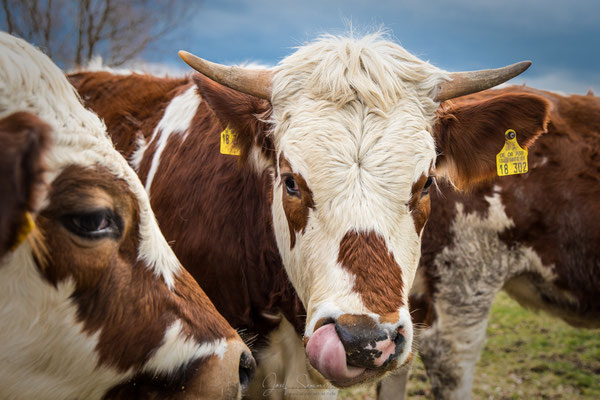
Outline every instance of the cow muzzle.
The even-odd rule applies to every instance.
[[[317,326],[306,345],[306,352],[312,366],[318,370],[322,375],[337,386],[346,387],[380,375],[401,365],[408,359],[412,338],[412,327],[405,326],[406,321],[381,324],[368,315],[341,314],[336,320],[329,320]]]

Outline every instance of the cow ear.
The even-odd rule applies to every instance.
[[[0,218],[0,257],[17,244],[19,240],[23,240],[24,229],[30,222],[29,212],[33,211],[35,207],[36,193],[42,185],[43,179],[42,154],[49,141],[50,127],[33,114],[22,112],[18,112],[0,120],[0,174]]]
[[[477,183],[496,176],[496,155],[502,150],[505,140],[505,133],[509,128],[516,131],[518,144],[525,149],[531,146],[540,135],[545,132],[549,116],[549,104],[544,98],[527,93],[510,93],[491,97],[484,95],[460,98],[443,104],[438,110],[438,119],[434,128],[434,134],[438,154],[435,173],[439,175],[446,175],[459,190],[469,190]]]
[[[268,101],[230,89],[196,72],[192,77],[198,88],[199,94],[207,103],[221,123],[223,129],[227,127],[234,131],[237,139],[236,145],[240,150],[242,160],[246,159],[253,146],[262,149],[271,149],[272,145],[267,135],[269,128],[267,121],[270,116],[272,107]]]

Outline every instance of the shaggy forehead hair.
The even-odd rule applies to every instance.
[[[273,80],[273,135],[277,150],[284,152],[296,171],[303,175],[315,196],[315,203],[333,213],[340,209],[341,203],[351,198],[368,207],[374,197],[388,199],[390,207],[400,207],[409,200],[411,186],[423,173],[427,174],[435,157],[435,146],[430,132],[438,104],[432,99],[431,94],[439,83],[449,79],[447,73],[417,58],[398,45],[386,40],[379,33],[358,39],[326,36],[311,44],[304,46],[280,63]],[[374,210],[365,209],[365,223],[372,219]],[[398,208],[384,212],[398,215]]]
[[[130,189],[137,198],[140,209],[140,248],[138,253],[144,256],[144,261],[153,268],[156,275],[162,275],[168,285],[173,286],[173,275],[179,268],[178,261],[160,232],[146,194],[136,175],[114,148],[104,125],[96,115],[83,107],[74,89],[68,82],[62,71],[46,56],[25,41],[0,32],[0,118],[17,111],[29,111],[37,115],[53,128],[50,148],[44,160],[47,172],[46,182],[51,183],[66,166],[73,164],[92,167],[100,165],[107,169],[117,177],[126,181]]]

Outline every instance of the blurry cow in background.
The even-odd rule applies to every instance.
[[[237,334],[218,312],[190,275],[183,269],[158,228],[146,193],[135,173],[113,146],[101,121],[82,106],[75,91],[63,74],[46,56],[22,40],[0,32],[0,190],[2,196],[0,210],[0,399],[99,399],[103,398],[234,399],[241,397],[241,383],[247,383],[254,368],[254,360]]]
[[[471,394],[475,366],[483,347],[490,308],[497,293],[504,290],[526,308],[545,311],[576,327],[600,328],[600,98],[591,95],[566,97],[548,92],[525,87],[512,87],[500,90],[491,90],[457,99],[445,108],[449,112],[498,96],[533,95],[542,97],[550,103],[550,111],[547,132],[538,139],[529,153],[529,173],[497,178],[480,185],[469,194],[459,194],[446,184],[440,184],[440,191],[432,191],[431,223],[426,226],[423,234],[421,263],[417,274],[419,283],[413,286],[410,303],[418,322],[426,322],[429,326],[419,338],[420,354],[430,378],[436,398],[451,399],[468,399]],[[380,391],[379,399],[396,399],[403,382],[383,382]]]
[[[446,115],[437,113],[439,101],[492,87],[522,72],[530,63],[521,63],[498,70],[469,73],[447,73],[413,56],[397,45],[375,35],[357,39],[327,36],[300,48],[271,71],[220,66],[182,52],[184,59],[204,74],[182,79],[157,78],[145,75],[117,75],[104,72],[77,73],[69,76],[87,105],[104,119],[118,149],[126,155],[144,183],[162,227],[174,250],[232,325],[259,336],[255,346],[262,376],[274,376],[266,385],[296,387],[319,375],[306,366],[305,351],[312,367],[336,386],[347,386],[378,377],[405,364],[411,355],[413,329],[408,308],[408,297],[420,255],[420,233],[429,216],[431,176],[446,174],[463,190],[494,173],[496,147],[504,142],[504,122],[523,133],[523,145],[528,146],[544,128],[547,102],[533,95],[506,95],[480,101],[475,110],[469,108]],[[240,158],[219,153],[219,139],[227,150],[233,142]],[[261,394],[262,378],[256,382]]]

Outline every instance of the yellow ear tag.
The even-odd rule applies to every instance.
[[[220,153],[222,154],[240,156],[240,150],[235,145],[236,139],[236,135],[234,131],[233,131],[228,127],[223,131],[221,132]]]
[[[501,151],[496,155],[497,173],[498,176],[506,176],[510,175],[523,174],[528,172],[527,150],[520,147],[516,139],[516,132],[509,128],[505,133],[505,143]]]
[[[24,220],[18,233],[16,239],[15,244],[13,245],[11,250],[15,249],[24,241],[33,230],[35,228],[35,224],[31,215],[29,212],[26,212],[24,216]]]

